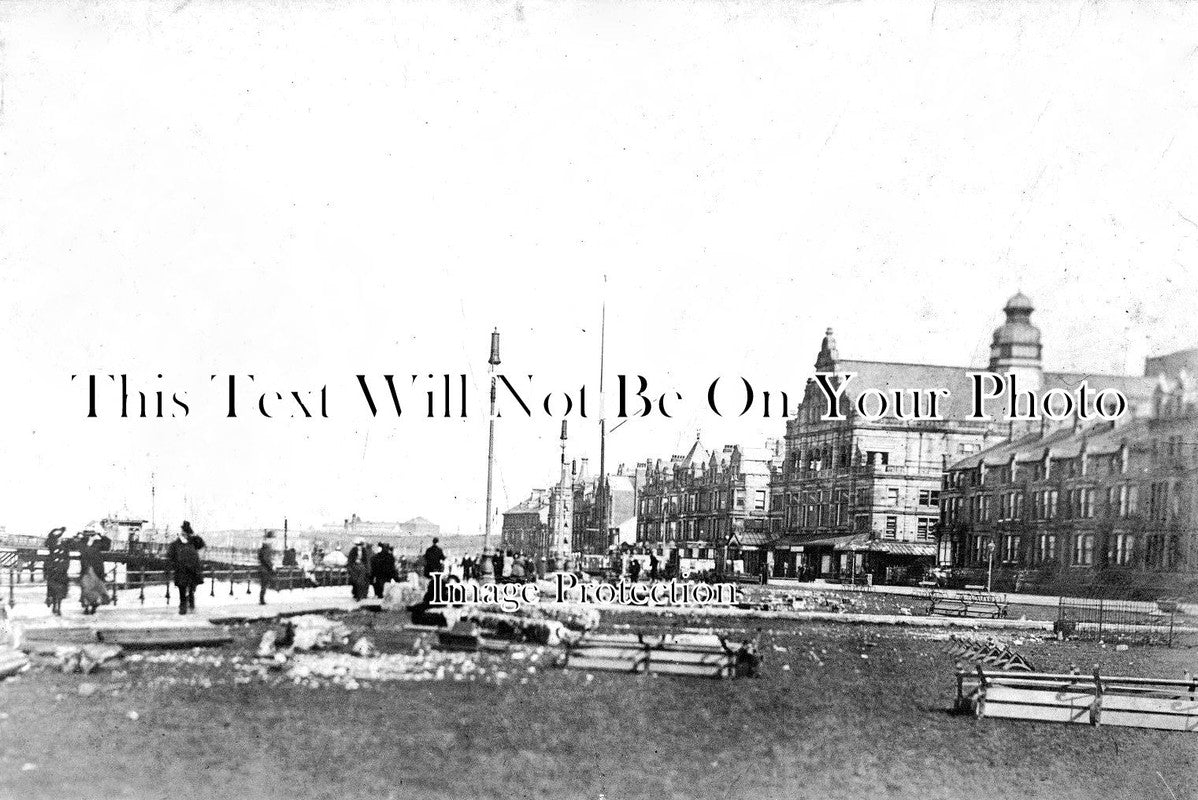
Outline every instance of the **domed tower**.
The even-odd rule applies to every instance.
[[[1040,330],[1029,320],[1034,308],[1029,298],[1020,292],[1008,300],[1004,308],[1006,322],[994,330],[988,370],[1002,375],[1015,374],[1019,390],[1039,391],[1042,386],[1041,337]]]

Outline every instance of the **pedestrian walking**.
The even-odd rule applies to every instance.
[[[364,540],[358,537],[347,556],[347,571],[351,586],[352,595],[354,600],[362,600],[367,597],[369,586],[369,565],[367,561],[366,548]]]
[[[180,599],[179,613],[182,615],[195,610],[195,590],[203,581],[203,570],[199,552],[205,545],[201,537],[194,533],[189,521],[184,521],[177,538],[167,549],[167,558],[172,570],[174,583],[178,590]]]
[[[445,555],[443,551],[439,546],[439,538],[433,538],[432,543],[424,553],[424,565],[426,577],[443,570]]]
[[[258,576],[260,584],[260,592],[259,601],[260,605],[266,605],[266,590],[275,588],[274,550],[273,546],[274,532],[267,529],[264,533],[263,540],[258,550],[257,556],[258,566]]]
[[[81,590],[80,599],[85,614],[94,615],[99,606],[108,604],[111,600],[104,582],[105,571],[103,554],[104,546],[98,533],[91,531],[85,534],[84,542],[80,550],[80,584]]]
[[[70,555],[66,545],[61,539],[61,534],[65,533],[65,528],[56,528],[51,531],[46,540],[47,554],[45,558],[43,570],[47,586],[47,602],[54,616],[61,616],[61,604],[68,594],[69,588],[69,575]]]

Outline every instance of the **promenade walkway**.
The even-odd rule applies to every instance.
[[[817,591],[863,592],[921,598],[930,596],[931,589],[922,587],[891,585],[874,585],[870,586],[774,578],[766,585],[770,588],[783,589],[797,589]],[[1012,605],[1048,607],[1058,607],[1062,598],[1060,596],[1027,594],[1011,592],[993,592],[1002,596]],[[958,596],[976,594],[976,591],[937,589],[937,593],[947,596]],[[1179,608],[1185,615],[1198,616],[1198,604],[1182,603]],[[1147,602],[1125,601],[1130,605],[1148,611],[1157,608],[1155,603]]]
[[[74,587],[63,607],[62,617],[55,617],[37,596],[21,596],[14,607],[3,609],[7,618],[28,630],[63,628],[87,628],[170,627],[193,626],[199,623],[264,619],[301,614],[351,610],[360,605],[351,598],[349,586],[337,586],[268,591],[267,605],[259,605],[257,586],[247,596],[244,582],[234,584],[232,595],[228,583],[217,582],[214,588],[208,583],[196,594],[196,611],[185,615],[179,615],[175,588],[171,588],[171,603],[167,605],[165,587],[147,588],[144,603],[140,599],[138,588],[118,592],[117,604],[100,607],[95,615],[84,615],[77,601],[77,591]]]

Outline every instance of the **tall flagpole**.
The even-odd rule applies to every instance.
[[[495,369],[500,363],[499,333],[496,327],[491,336],[491,350],[489,359],[490,393],[490,412],[487,469],[486,504],[486,516],[484,532],[482,574],[493,573],[493,569],[487,569],[492,564],[487,556],[492,525],[493,479],[495,424],[496,401],[497,397]]]
[[[604,371],[606,308],[606,273],[604,279],[604,286],[601,309],[601,327],[599,393],[600,415],[599,425],[600,429],[600,444],[599,477],[597,492],[599,524],[599,539],[605,551],[612,543],[609,539],[609,527],[607,523],[607,497],[605,455],[605,441],[606,427],[604,395]]]

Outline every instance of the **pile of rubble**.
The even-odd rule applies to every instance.
[[[483,661],[472,655],[460,652],[445,652],[428,647],[424,638],[418,638],[409,653],[380,653],[369,637],[355,633],[343,623],[317,615],[306,615],[288,620],[282,629],[272,629],[263,633],[254,660],[234,663],[235,683],[244,684],[257,680],[316,688],[335,686],[354,691],[369,682],[420,681],[500,681],[509,674],[500,667],[501,661]],[[529,654],[511,654],[512,659],[536,662],[541,658],[541,649]]]
[[[20,627],[10,623],[2,606],[0,606],[0,680],[19,674],[29,668],[29,661],[25,654],[18,649],[20,644]]]
[[[468,608],[460,616],[461,620],[475,624],[497,638],[520,642],[530,642],[550,646],[576,643],[584,634],[598,627],[600,619],[599,613],[596,609],[579,605],[524,606],[513,612],[505,612],[498,606],[482,605]]]

